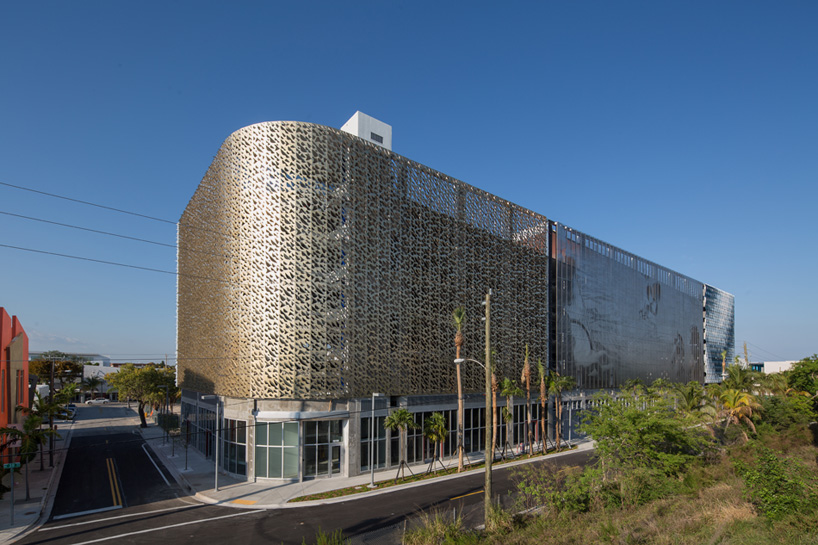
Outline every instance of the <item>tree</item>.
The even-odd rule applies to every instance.
[[[513,452],[512,446],[513,440],[513,396],[522,396],[522,391],[517,385],[515,381],[505,376],[502,381],[500,394],[506,398],[506,406],[503,410],[503,417],[506,424],[506,440],[503,450],[504,454],[507,448]]]
[[[675,394],[678,404],[677,408],[684,413],[690,415],[701,411],[704,406],[706,395],[704,388],[698,381],[691,381],[686,384],[678,383],[671,384],[671,391]]]
[[[111,375],[109,381],[112,387],[118,391],[120,396],[126,396],[137,401],[141,427],[146,428],[145,407],[149,405],[157,405],[165,399],[165,390],[161,387],[175,387],[175,373],[172,367],[158,367],[151,365],[139,369],[132,364],[127,364],[117,373]]]
[[[563,410],[562,405],[562,392],[573,389],[576,385],[576,378],[568,376],[562,376],[556,371],[552,377],[549,388],[551,394],[555,395],[555,429],[556,449],[558,452],[561,448],[561,434],[562,414]]]
[[[9,428],[0,428],[0,436],[4,436],[11,437],[13,441],[20,441],[20,461],[25,464],[25,475],[26,501],[30,500],[29,473],[29,463],[35,456],[37,452],[46,442],[48,437],[55,434],[54,430],[49,429],[43,430],[41,427],[43,423],[42,417],[36,414],[30,412],[24,421],[22,429],[7,427]],[[18,411],[26,407],[19,406]],[[41,467],[42,465],[42,454],[41,456]]]
[[[610,489],[614,489],[622,505],[638,504],[648,496],[659,493],[663,487],[658,485],[669,478],[676,479],[708,444],[708,437],[702,427],[690,426],[690,422],[673,409],[671,400],[661,396],[648,396],[643,387],[621,391],[617,397],[604,392],[594,395],[592,408],[583,412],[581,430],[595,440],[600,469],[598,476]]]
[[[759,380],[759,374],[748,367],[743,366],[738,360],[734,365],[729,366],[727,370],[727,375],[723,381],[722,384],[725,389],[732,389],[745,392],[752,394],[757,388],[757,384]]]
[[[526,436],[528,445],[529,455],[533,455],[533,431],[531,425],[531,409],[530,396],[532,377],[531,367],[529,361],[529,354],[528,343],[525,346],[525,352],[524,363],[521,375],[521,383],[525,386],[526,400],[526,428],[527,432]]]
[[[462,327],[465,317],[465,310],[463,306],[457,306],[453,312],[453,320],[456,330],[455,340],[456,354],[456,366],[458,397],[457,431],[458,467],[458,472],[462,472],[464,467],[463,454],[463,427],[464,409],[460,360],[461,349],[464,343],[462,331]]]
[[[418,427],[411,412],[404,408],[400,408],[387,416],[384,422],[384,427],[392,431],[399,430],[399,436],[400,462],[398,472],[401,473],[401,478],[405,478],[404,467],[408,467],[405,451],[406,447],[406,433],[407,429],[415,429]]]
[[[38,382],[42,384],[49,383],[53,365],[55,383],[62,385],[70,383],[78,382],[82,379],[83,369],[83,364],[72,357],[59,352],[51,352],[43,353],[41,358],[29,362],[29,373],[38,376]],[[56,354],[56,356],[48,356],[48,354]]]
[[[796,391],[808,392],[812,396],[815,403],[815,408],[818,409],[818,354],[814,354],[795,363],[790,370],[786,372],[787,379],[789,387]]]
[[[438,461],[443,466],[441,459],[443,452],[443,446],[448,434],[448,430],[446,426],[445,418],[441,412],[435,412],[425,420],[424,427],[424,433],[425,437],[434,443],[433,456],[427,473],[432,471],[435,461]],[[441,457],[438,457],[438,446],[439,444]]]
[[[540,420],[541,428],[542,452],[546,453],[546,440],[547,436],[546,423],[546,409],[548,401],[548,390],[550,382],[550,375],[541,360],[538,360],[537,369],[538,369],[539,387],[539,399],[541,407],[541,416]]]
[[[756,413],[761,410],[761,406],[751,394],[734,389],[727,389],[722,392],[720,399],[722,403],[722,413],[726,418],[725,431],[731,423],[738,425],[744,423],[748,425],[755,435],[756,429],[751,419],[755,411]],[[745,431],[741,429],[745,442],[749,439]]]
[[[100,377],[96,376],[90,376],[84,380],[83,379],[82,385],[83,389],[90,391],[93,399],[97,390],[104,384],[105,380]]]

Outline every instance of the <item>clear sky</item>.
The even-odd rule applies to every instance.
[[[811,1],[486,2],[354,1],[299,2],[111,1],[0,2],[0,181],[167,220],[159,222],[0,185],[0,244],[160,270],[155,272],[0,247],[0,305],[20,318],[30,337],[30,349],[96,352],[127,360],[171,360],[175,349],[175,223],[226,136],[241,127],[262,121],[295,120],[340,127],[357,109],[392,125],[396,152],[636,254],[736,295],[736,349],[747,340],[752,361],[798,359],[818,351],[818,229],[815,218],[818,188],[818,3]],[[159,242],[167,246],[113,237],[15,217],[11,213]]]

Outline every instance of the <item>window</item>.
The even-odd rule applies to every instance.
[[[371,132],[371,140],[380,144],[383,144],[383,137],[373,132]]]
[[[385,416],[375,417],[374,428],[374,435],[375,449],[372,454],[374,468],[382,468],[386,467],[386,431],[384,427]],[[370,428],[372,424],[372,417],[361,417],[361,452],[360,450],[361,471],[366,471],[370,470],[370,448],[373,442]]]
[[[240,475],[246,475],[246,423],[243,421],[225,419],[222,431],[224,435],[222,439],[223,456],[221,465],[225,471]]]
[[[343,439],[341,419],[330,421],[313,421],[304,423],[304,476],[326,476],[339,475],[341,471],[341,446]]]
[[[255,470],[256,477],[267,478],[279,478],[294,479],[299,477],[299,457],[298,453],[299,437],[299,422],[261,422],[256,425]]]

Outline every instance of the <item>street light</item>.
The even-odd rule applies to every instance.
[[[216,405],[216,424],[215,447],[215,465],[214,488],[216,492],[218,492],[219,454],[220,447],[219,436],[220,423],[219,414],[219,395],[202,395],[201,400],[205,401],[214,400]]]
[[[374,450],[377,445],[374,435],[375,433],[375,397],[385,397],[385,394],[381,393],[374,393],[373,391],[371,401],[371,411],[370,434],[369,462],[371,477],[371,481],[368,488],[375,488],[376,486],[374,482]]]
[[[485,411],[485,494],[484,502],[485,522],[488,526],[491,507],[492,485],[492,465],[494,453],[494,449],[492,431],[489,424],[491,412],[491,360],[490,337],[490,304],[491,290],[489,290],[485,297],[484,305],[485,307],[485,340],[486,362],[485,364],[473,359],[459,358],[454,360],[454,363],[458,365],[466,361],[476,363],[485,369],[486,392],[485,397],[486,406]]]

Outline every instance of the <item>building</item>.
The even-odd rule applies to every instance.
[[[734,349],[707,329],[706,285],[619,249],[392,152],[392,128],[359,112],[341,130],[299,122],[265,122],[238,130],[225,141],[181,217],[178,236],[177,380],[182,389],[183,414],[198,449],[213,455],[217,409],[224,430],[220,458],[225,471],[252,479],[355,475],[369,470],[370,455],[378,468],[398,464],[398,439],[383,430],[383,420],[391,408],[407,407],[420,423],[434,411],[443,412],[452,431],[444,449],[454,452],[456,409],[452,308],[466,306],[464,358],[484,360],[483,297],[491,289],[493,363],[499,376],[519,378],[525,349],[551,369],[576,376],[581,389],[568,408],[581,408],[586,391],[615,387],[628,379],[706,380],[707,351]],[[467,452],[480,451],[484,442],[483,369],[465,363],[463,383],[467,392],[463,443]],[[499,444],[519,445],[524,436],[524,401],[516,400],[511,438],[501,425]],[[408,432],[409,463],[424,461],[432,451],[421,431]],[[708,311],[731,315],[733,306]],[[532,402],[534,419],[546,418]]]
[[[11,427],[21,427],[26,415],[16,407],[31,407],[33,391],[29,384],[28,361],[28,337],[17,316],[10,317],[4,308],[0,306],[0,428]],[[7,437],[3,435],[0,439],[0,458],[9,461],[9,449],[14,447],[7,442]]]

